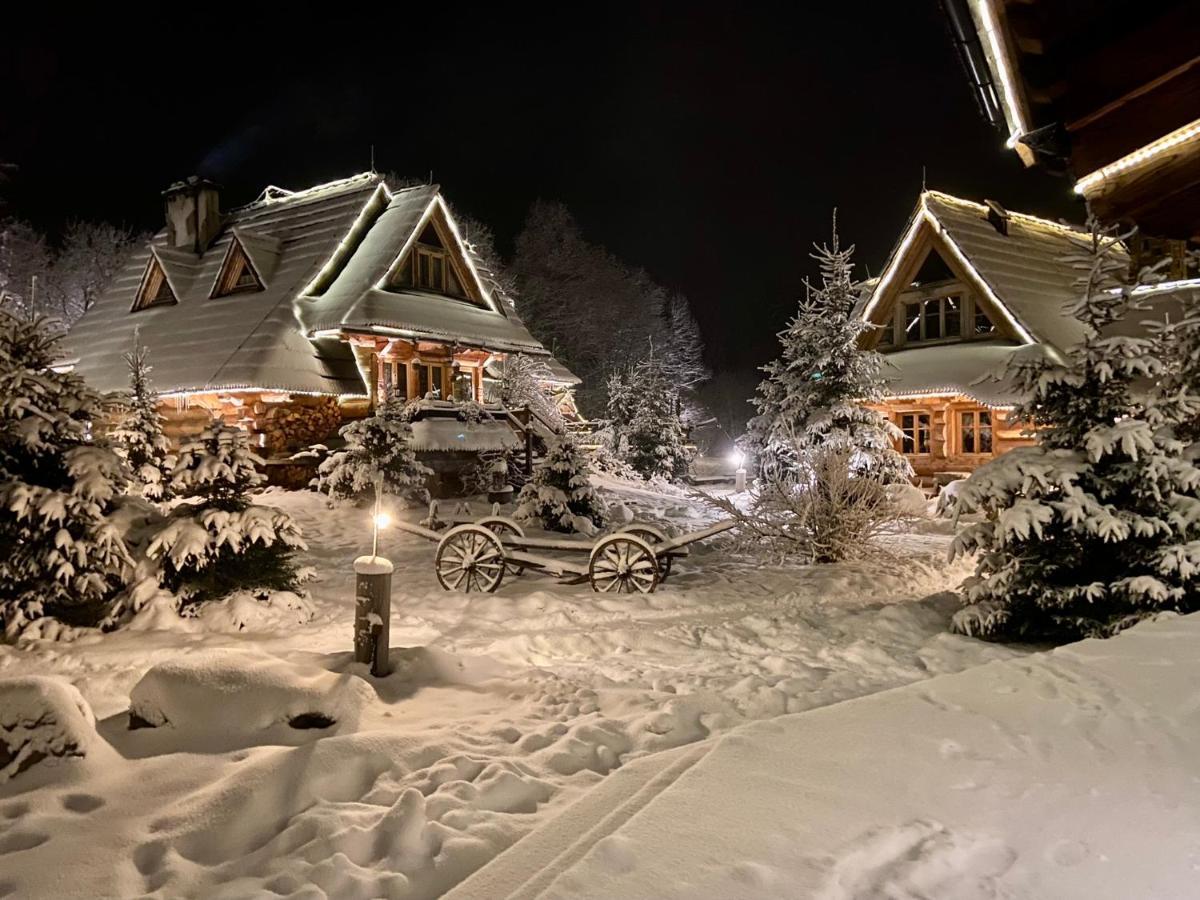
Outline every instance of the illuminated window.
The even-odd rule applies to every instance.
[[[131,311],[136,311],[158,305],[173,304],[177,302],[163,269],[157,258],[152,258],[149,262]]]
[[[917,413],[901,414],[901,429],[902,433],[901,448],[903,453],[910,455],[930,453],[930,439],[931,431],[929,414]]]
[[[960,434],[962,454],[989,454],[993,452],[993,433],[991,413],[985,410],[962,412],[960,420],[961,429]]]

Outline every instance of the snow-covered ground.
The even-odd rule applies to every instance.
[[[394,530],[385,533],[383,552],[396,563],[391,632],[393,675],[374,681],[352,664],[353,559],[369,548],[368,515],[349,506],[331,510],[317,494],[271,491],[265,499],[296,516],[311,547],[313,620],[299,624],[305,604],[284,603],[264,614],[250,603],[200,624],[147,615],[141,630],[0,648],[0,676],[60,675],[75,685],[94,710],[105,744],[84,759],[31,770],[0,788],[0,897],[201,896],[428,897],[447,890],[628,762],[705,739],[748,722],[820,707],[1021,653],[946,632],[963,567],[944,564],[948,529],[933,523],[895,542],[903,563],[771,568],[732,556],[716,539],[696,549],[654,595],[599,595],[531,572],[509,580],[493,595],[442,592],[433,577],[433,545]],[[682,531],[704,526],[708,514],[685,494],[607,484],[607,499],[623,502],[638,518]],[[309,711],[338,720],[331,728],[297,730],[286,719]],[[128,729],[131,698],[137,716],[162,727]],[[155,664],[165,664],[134,689]]]
[[[752,724],[715,740],[631,763],[579,803],[455,889],[452,899],[637,900],[817,898],[821,900],[1053,898],[1060,900],[1196,898],[1200,851],[1200,729],[1196,685],[1200,675],[1200,616],[1162,615],[1106,641],[1089,640],[1023,659],[1000,662],[797,715]]]

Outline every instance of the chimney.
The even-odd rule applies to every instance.
[[[191,176],[183,181],[174,183],[163,193],[169,244],[174,247],[189,249],[198,254],[203,253],[218,233],[221,223],[219,207],[219,185],[199,176]]]
[[[1001,204],[996,201],[990,200],[984,200],[988,209],[987,216],[988,221],[999,234],[1007,236],[1008,232],[1009,217],[1009,213]]]

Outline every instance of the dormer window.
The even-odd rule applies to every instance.
[[[158,305],[175,304],[177,300],[166,277],[165,272],[157,257],[152,256],[145,272],[131,311],[137,311]]]
[[[216,298],[237,294],[261,291],[264,287],[253,267],[240,241],[235,237],[231,242],[215,284],[211,297]]]
[[[427,224],[411,251],[397,270],[390,283],[391,287],[400,289],[413,288],[465,299],[467,298],[453,260],[433,223]]]

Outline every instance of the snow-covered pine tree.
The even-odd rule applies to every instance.
[[[111,517],[127,476],[122,461],[105,443],[91,439],[92,423],[105,415],[101,397],[77,375],[50,369],[59,357],[56,339],[41,320],[20,319],[0,312],[0,616],[7,636],[14,637],[31,621],[50,615],[73,624],[95,624],[103,617],[107,601],[122,587],[131,565],[128,551]]]
[[[151,368],[147,362],[148,350],[135,339],[134,349],[124,355],[130,374],[130,389],[127,409],[111,436],[117,450],[127,461],[132,473],[132,484],[147,500],[158,501],[167,499],[169,495],[167,488],[170,475],[169,453],[170,445],[163,431],[163,419],[157,410],[158,397],[150,385],[149,375]]]
[[[577,518],[587,519],[597,528],[604,524],[604,505],[590,482],[590,468],[586,458],[571,439],[566,436],[550,440],[546,454],[534,471],[532,479],[521,489],[515,516],[526,521],[538,520],[548,530],[570,532],[578,530],[575,526]]]
[[[681,407],[678,389],[658,358],[652,353],[637,365],[627,380],[628,400],[632,406],[627,425],[621,430],[618,454],[645,479],[660,478],[675,480],[685,476],[691,458],[684,427],[680,418]]]
[[[431,470],[418,461],[412,447],[411,413],[400,400],[392,399],[379,405],[374,415],[342,427],[340,433],[347,443],[346,448],[331,455],[318,469],[317,489],[341,499],[372,496],[377,479],[381,476],[385,494],[427,503],[429,496],[425,484]]]
[[[1160,414],[1175,423],[1176,436],[1190,444],[1200,444],[1200,357],[1200,290],[1193,290],[1180,299],[1181,309],[1173,306],[1166,310],[1167,315],[1157,320],[1152,316],[1159,354],[1163,359],[1164,376],[1158,380],[1155,395],[1155,407]],[[1200,270],[1200,252],[1192,252],[1187,255],[1187,269],[1194,271]],[[1200,456],[1200,446],[1194,455]]]
[[[149,557],[162,560],[164,586],[183,594],[191,602],[220,598],[240,589],[294,590],[299,582],[293,552],[306,548],[300,530],[290,516],[280,510],[250,503],[249,491],[266,480],[256,467],[263,461],[250,450],[248,433],[217,421],[200,438],[183,445],[174,466],[170,488],[175,495],[186,500],[174,508],[167,523],[152,540],[147,550]]]
[[[853,451],[856,471],[892,482],[907,482],[912,472],[905,458],[893,448],[896,429],[882,414],[863,405],[882,399],[881,355],[858,348],[859,337],[871,326],[851,315],[860,288],[853,280],[853,246],[841,249],[835,215],[831,246],[817,246],[813,257],[820,265],[821,283],[816,289],[806,284],[806,294],[781,337],[782,356],[763,368],[765,375],[754,400],[760,414],[749,425],[751,448],[762,476],[787,478],[795,473],[797,453],[823,446]]]
[[[1042,355],[1019,355],[1009,367],[1009,376],[1027,399],[1015,414],[1038,428],[1036,446],[1015,449],[975,471],[960,494],[960,509],[984,513],[987,518],[964,529],[953,543],[954,555],[978,555],[976,574],[966,585],[967,607],[954,617],[954,630],[990,639],[1063,640],[1110,635],[1160,610],[1190,611],[1197,608],[1200,570],[1200,474],[1185,443],[1175,436],[1177,407],[1160,406],[1150,386],[1165,370],[1152,339],[1114,335],[1111,327],[1135,307],[1120,238],[1093,228],[1091,239],[1068,263],[1079,272],[1080,296],[1070,311],[1087,326],[1085,339],[1060,364]]]

